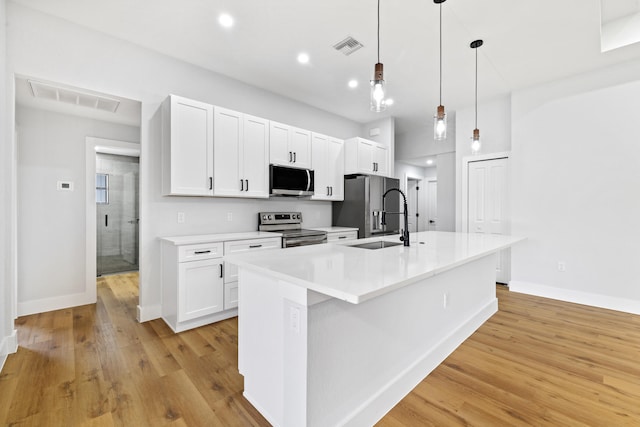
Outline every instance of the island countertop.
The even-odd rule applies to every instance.
[[[327,296],[357,304],[451,269],[509,247],[525,238],[510,236],[428,231],[411,234],[411,247],[400,245],[375,250],[352,247],[359,244],[381,240],[398,242],[398,235],[355,240],[346,242],[288,248],[280,251],[268,251],[228,256],[225,261],[300,286]]]

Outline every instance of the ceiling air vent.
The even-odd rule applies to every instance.
[[[99,110],[115,113],[120,104],[119,100],[79,91],[74,89],[66,88],[32,80],[28,80],[34,97],[58,101],[64,103],[77,105]]]
[[[335,47],[333,48],[347,56],[353,53],[364,46],[361,43],[349,35],[348,37],[332,46]]]

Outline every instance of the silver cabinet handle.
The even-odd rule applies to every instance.
[[[244,191],[244,180],[242,179],[240,179],[241,187],[241,191]]]

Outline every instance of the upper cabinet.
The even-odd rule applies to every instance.
[[[271,121],[270,124],[270,151],[269,162],[272,164],[291,167],[310,169],[312,168],[312,153],[311,132],[291,126]]]
[[[237,197],[267,198],[269,194],[268,168],[269,150],[269,121],[267,120],[215,106],[214,111],[214,136],[213,157],[214,161],[213,174],[213,196]]]
[[[390,170],[390,153],[389,149],[386,145],[373,141],[357,137],[351,138],[345,141],[345,174],[364,174],[385,176],[389,176]]]
[[[312,133],[312,156],[315,182],[313,200],[319,200],[340,201],[344,200],[344,144],[343,140],[316,133]]]
[[[213,196],[213,106],[208,104],[176,96],[171,94],[162,105],[162,165],[163,171],[162,190],[164,195]]]

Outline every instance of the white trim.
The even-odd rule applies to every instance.
[[[152,320],[157,319],[162,317],[162,305],[147,306],[143,306],[139,305],[137,307],[137,320],[141,323]]]
[[[573,303],[613,310],[633,314],[640,315],[640,301],[574,290],[561,288],[524,281],[512,280],[509,283],[509,291],[537,296]]]
[[[93,293],[85,291],[80,293],[64,295],[27,301],[18,303],[18,311],[21,317],[22,316],[40,313],[78,306],[96,303],[96,294],[95,277],[94,279]]]
[[[11,335],[4,337],[0,343],[0,371],[1,371],[7,358],[9,354],[16,353],[18,345],[17,336],[17,330],[14,329],[11,334]]]
[[[469,163],[480,161],[492,160],[504,158],[509,159],[511,154],[508,152],[501,152],[468,156],[462,157],[462,202],[461,215],[462,219],[461,228],[461,232],[468,232],[468,196],[469,198],[468,189],[468,169]],[[509,219],[509,231],[510,229],[510,217]],[[508,183],[510,180],[508,177]]]
[[[96,277],[97,233],[95,194],[95,185],[90,184],[95,181],[96,167],[96,153],[105,153],[139,157],[141,148],[140,144],[114,140],[92,137],[86,137],[86,147],[85,151],[86,165],[85,185],[86,191],[86,233],[85,286],[85,302],[81,304],[95,303],[97,298]]]

